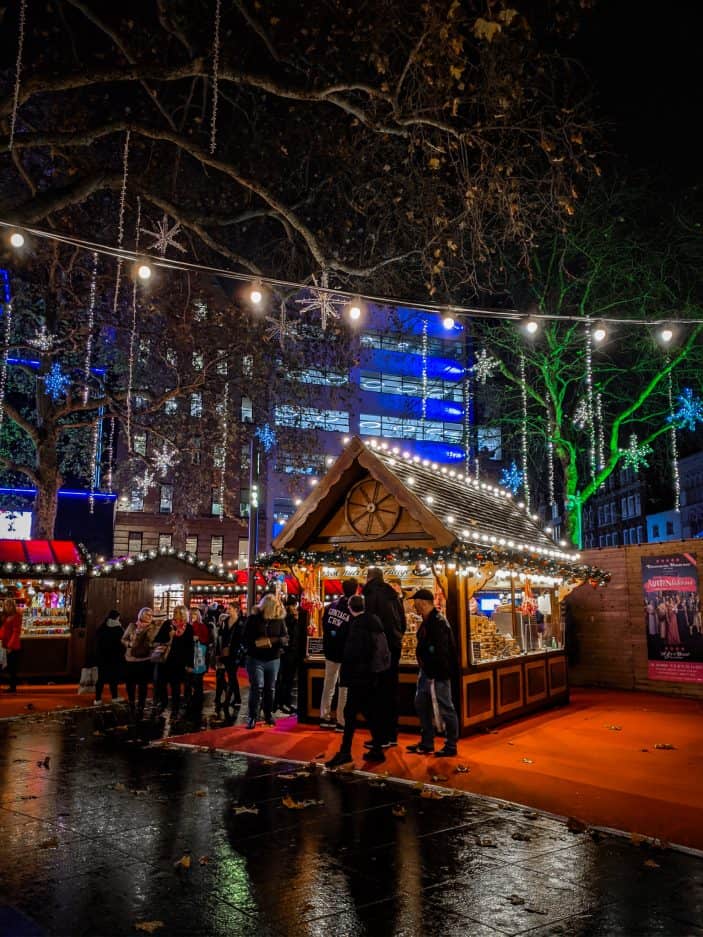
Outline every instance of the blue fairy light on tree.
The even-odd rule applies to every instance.
[[[695,396],[691,388],[685,388],[677,399],[679,406],[669,417],[669,422],[675,423],[680,428],[685,428],[692,431],[696,429],[696,424],[703,421],[703,401],[700,397]]]
[[[60,363],[54,362],[49,370],[41,379],[44,383],[45,393],[55,401],[65,396],[72,382],[71,377],[63,372]]]
[[[522,471],[518,468],[514,460],[509,467],[502,470],[500,478],[500,484],[505,488],[511,491],[513,495],[524,485],[524,476]]]
[[[255,430],[255,436],[258,438],[263,449],[266,453],[270,452],[276,444],[277,440],[275,432],[268,423],[267,423]]]

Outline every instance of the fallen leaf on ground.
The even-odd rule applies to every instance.
[[[542,915],[546,915],[547,911],[540,909],[535,908],[526,906],[524,910],[528,913]]]
[[[320,752],[314,756],[316,760],[317,759],[321,759],[325,757],[325,752]]]
[[[436,800],[443,799],[445,795],[439,791],[428,788],[426,788],[420,792],[420,796],[425,799],[432,799]]]
[[[297,771],[294,773],[294,777],[307,777],[311,776],[311,772],[307,770],[302,770]]]
[[[94,737],[95,736],[103,736],[104,734],[104,732],[100,730],[96,730],[92,733]]]
[[[496,842],[487,837],[477,836],[476,844],[482,847],[493,848],[497,848]]]
[[[534,820],[538,819],[539,815],[536,811],[529,811],[524,814],[525,819]]]
[[[121,782],[116,782],[113,787],[115,791],[123,792],[127,789],[125,784]]]
[[[255,806],[238,805],[233,808],[233,814],[259,814],[259,808]]]
[[[368,782],[368,787],[379,788],[383,788],[387,787],[387,782],[380,780],[373,780]]]
[[[264,759],[262,762],[263,765],[267,765],[267,766],[271,765],[275,765],[277,763],[275,760],[269,759]]]
[[[405,817],[407,813],[406,808],[402,805],[393,805],[392,810],[393,816],[398,817]]]
[[[506,900],[512,904],[512,905],[516,906],[525,905],[526,899],[514,894],[510,894],[512,895],[506,896]]]
[[[287,780],[294,780],[296,776],[295,774],[283,773],[282,773],[278,775],[279,780],[280,779]]]
[[[191,856],[189,851],[186,851],[181,858],[174,863],[174,867],[178,870],[183,869],[187,871],[191,866]]]
[[[127,732],[129,727],[126,725],[118,725],[115,727],[115,731],[120,732]],[[163,743],[165,744],[161,747],[166,747],[166,743]]]
[[[633,845],[638,846],[638,847],[647,842],[647,838],[644,835],[632,832],[630,835],[630,839]]]
[[[431,781],[434,782],[445,782],[448,780],[448,776],[442,775],[432,775],[431,777]]]
[[[622,726],[618,725],[608,725],[607,728],[612,731],[620,731],[622,730]]]
[[[200,865],[203,866],[209,864],[211,860],[209,856],[205,855],[203,855],[198,860]]]
[[[194,796],[197,797],[203,797],[207,796],[207,791],[204,789],[199,789],[194,792]]]
[[[644,867],[652,869],[656,869],[660,868],[660,864],[650,858],[643,863]]]
[[[36,709],[35,708],[34,704],[30,703],[27,703],[25,706],[26,709],[31,711],[32,710]]]
[[[39,849],[51,849],[59,847],[59,839],[55,836],[39,843]]]
[[[665,851],[670,849],[670,844],[668,841],[661,839],[654,839],[651,844],[654,848]]]
[[[525,764],[532,764],[534,763],[533,760],[525,757],[521,761]]]
[[[468,773],[470,770],[469,766],[463,765],[459,764],[461,765],[457,765],[454,769],[454,773]]]
[[[38,799],[37,795],[23,795],[19,797],[19,800],[24,801],[32,800],[34,799]]]
[[[640,749],[641,752],[649,752],[649,749],[645,748]]]
[[[413,784],[413,788],[417,790],[422,791],[424,790],[425,786],[424,782],[420,781],[418,781]]]
[[[531,842],[531,837],[523,833],[516,832],[513,833],[511,838],[516,841],[527,842]]]
[[[585,823],[577,818],[571,817],[567,821],[567,828],[570,832],[575,833],[582,833],[586,832],[587,827]]]
[[[660,750],[675,750],[675,746],[671,744],[667,743],[656,743],[654,746],[655,749]]]
[[[516,744],[512,741],[508,741],[506,744],[510,746],[514,746]]]
[[[290,795],[287,795],[282,798],[282,805],[288,809],[295,810],[304,809],[304,803],[297,801]]]
[[[151,921],[146,921],[136,922],[134,925],[135,930],[147,933],[152,934],[157,930],[163,928],[165,925],[163,921],[159,920],[155,920]]]

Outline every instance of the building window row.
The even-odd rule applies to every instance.
[[[373,392],[407,396],[422,397],[424,392],[430,398],[462,402],[463,398],[463,390],[461,382],[457,382],[429,379],[425,390],[421,377],[416,377],[390,374],[382,372],[363,370],[360,374],[360,386],[362,390]]]
[[[623,519],[640,516],[641,512],[640,494],[635,494],[621,498],[621,515]]]
[[[423,339],[421,334],[389,334],[371,331],[367,331],[361,337],[360,342],[363,347],[420,355],[423,351]],[[461,360],[464,353],[463,342],[447,340],[429,336],[426,340],[427,354],[431,356],[454,357]]]
[[[623,530],[623,545],[636,545],[642,543],[644,538],[644,531],[642,526],[638,526]],[[658,536],[658,533],[653,533],[654,536]]]
[[[210,540],[210,562],[216,565],[224,565],[224,535],[211,535]],[[144,546],[144,533],[140,531],[128,531],[128,554],[133,555],[143,552]],[[194,556],[198,556],[198,535],[188,535],[185,540],[185,552]],[[158,533],[158,549],[170,549],[173,545],[173,533]]]
[[[362,436],[377,436],[401,439],[412,439],[462,443],[463,431],[461,425],[428,420],[393,417],[376,414],[360,414],[360,432]]]
[[[347,411],[331,410],[322,410],[310,407],[299,408],[288,406],[276,406],[274,416],[276,426],[286,426],[300,428],[311,428],[339,432],[349,432],[349,415]]]
[[[342,386],[348,383],[349,379],[348,373],[344,371],[338,371],[327,369],[321,369],[309,368],[297,372],[294,376],[298,382],[308,384],[326,386]]]

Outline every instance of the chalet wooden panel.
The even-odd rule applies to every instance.
[[[561,695],[565,693],[568,688],[566,659],[563,656],[549,658],[547,662],[549,679],[548,680],[550,695]]]
[[[512,666],[497,668],[497,690],[496,711],[498,715],[515,710],[523,706],[523,666],[519,663]]]
[[[494,687],[494,671],[490,669],[467,675],[462,677],[462,693],[461,726],[465,728],[488,721],[495,716]]]
[[[525,698],[527,703],[535,702],[546,698],[547,694],[547,678],[545,664],[545,660],[525,663]]]
[[[323,667],[310,667],[307,671],[307,685],[306,689],[307,709],[308,714],[317,718],[320,718],[320,709],[325,672]]]

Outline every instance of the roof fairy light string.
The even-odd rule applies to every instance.
[[[262,276],[214,266],[170,258],[163,258],[107,245],[94,241],[0,220],[0,227],[17,233],[22,232],[30,236],[97,252],[102,255],[133,263],[141,259],[156,268],[211,275],[262,288],[289,290],[313,290],[349,305],[356,313],[350,317],[357,320],[359,302],[418,309],[422,311],[468,318],[480,318],[520,322],[525,319],[525,312],[515,308],[500,309],[428,302],[424,300],[386,296],[321,286],[311,287],[309,283]],[[668,316],[655,319],[636,319],[624,317],[601,317],[600,322],[649,328],[661,328],[659,335],[662,341],[671,341],[671,326],[703,325],[703,318],[680,318]],[[548,321],[583,322],[584,316],[538,312],[530,316],[537,324]],[[662,338],[668,329],[669,339]]]
[[[16,61],[13,101],[10,126],[8,150],[12,151],[16,127],[16,122],[19,104],[24,41],[25,31],[26,9],[26,0],[21,0],[19,12],[17,56]]]

